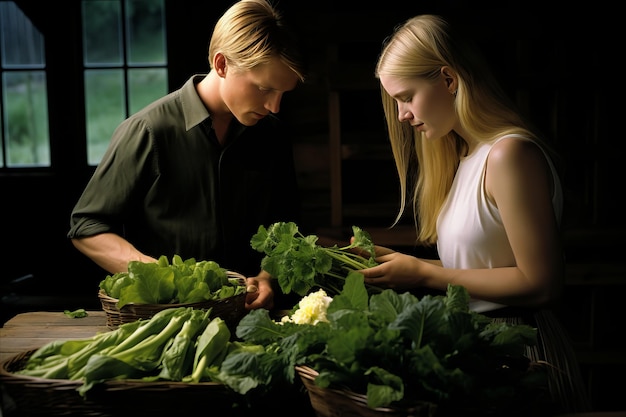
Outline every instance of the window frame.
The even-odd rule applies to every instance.
[[[44,62],[38,63],[15,64],[6,66],[0,62],[0,149],[1,153],[0,158],[0,173],[9,172],[39,172],[48,170],[52,165],[52,145],[50,135],[50,102],[48,90],[48,84],[49,84],[47,67],[46,52],[47,47],[44,33],[32,20],[28,15],[20,6],[17,1],[8,1],[2,0],[0,3],[11,3],[20,10],[25,19],[38,31],[41,38],[41,57]],[[46,125],[42,128],[47,128],[48,151],[49,159],[47,164],[39,165],[9,166],[7,163],[8,159],[7,150],[9,146],[7,142],[8,139],[5,134],[7,108],[4,105],[4,82],[6,74],[13,74],[26,73],[28,72],[43,73],[44,83],[44,89],[46,97],[45,108]],[[3,55],[5,51],[0,51]]]
[[[129,32],[127,24],[128,18],[128,2],[134,0],[106,0],[119,3],[121,19],[120,26],[120,47],[121,61],[119,64],[109,63],[103,63],[97,64],[85,62],[84,55],[83,35],[82,28],[84,23],[82,19],[84,4],[91,1],[103,1],[101,0],[80,0],[81,18],[81,56],[83,87],[83,91],[85,91],[85,81],[87,72],[96,71],[121,71],[123,79],[121,87],[123,96],[121,98],[123,103],[122,118],[117,121],[116,125],[120,123],[132,114],[131,95],[132,95],[131,78],[134,70],[151,69],[165,69],[166,89],[152,99],[156,99],[166,94],[169,90],[168,44],[167,39],[168,34],[167,25],[167,15],[166,0],[161,0],[163,9],[163,26],[162,26],[164,54],[165,63],[151,63],[147,62],[135,63],[129,62],[129,40],[131,36]],[[83,98],[85,116],[85,156],[87,165],[94,166],[98,165],[90,163],[89,149],[88,116],[87,112],[89,103],[84,93]],[[143,103],[141,107],[149,103]],[[106,138],[107,141],[111,138]]]
[[[50,166],[9,167],[5,165],[0,168],[0,177],[67,174],[72,175],[89,175],[96,167],[88,163],[87,146],[86,103],[85,99],[82,30],[82,0],[71,0],[64,6],[64,13],[58,14],[58,5],[53,2],[36,2],[29,0],[15,0],[13,1],[40,31],[44,39],[45,70],[47,82],[48,125],[50,149]],[[170,61],[170,31],[167,30],[169,1],[163,0],[164,14],[164,32],[165,64],[161,66],[166,69],[166,90],[170,91],[171,80]],[[128,107],[128,86],[125,82],[125,99]],[[123,66],[124,72],[141,66]],[[49,18],[54,15],[54,19]]]

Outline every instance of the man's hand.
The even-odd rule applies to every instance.
[[[271,310],[274,306],[274,293],[271,284],[271,277],[267,272],[262,271],[255,277],[248,277],[246,280],[247,294],[245,308],[251,310],[261,308]]]

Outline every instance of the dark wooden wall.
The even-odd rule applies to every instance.
[[[615,22],[617,15],[601,2],[548,8],[544,1],[489,1],[467,2],[456,0],[403,2],[390,0],[378,6],[355,1],[325,1],[308,2],[281,0],[280,5],[302,33],[312,69],[308,82],[284,98],[281,115],[295,127],[296,156],[305,205],[304,228],[343,238],[347,237],[346,227],[353,224],[383,232],[395,217],[397,187],[389,152],[373,69],[382,40],[402,20],[419,13],[439,13],[473,29],[506,89],[561,153],[565,169],[566,204],[563,234],[568,262],[568,282],[560,313],[571,332],[597,409],[626,409],[623,382],[619,387],[603,381],[626,372],[626,349],[615,337],[625,330],[620,302],[626,282],[624,251],[625,217],[618,203],[624,182],[620,130],[623,115],[621,74],[618,56],[623,50],[616,34],[624,32]],[[20,175],[0,173],[0,217],[3,245],[0,276],[3,315],[44,308],[98,308],[97,285],[106,274],[77,252],[65,238],[71,209],[93,170],[84,165],[84,117],[80,49],[80,1],[64,1],[62,8],[54,2],[17,1],[45,35],[48,67],[51,139],[55,145],[53,173]],[[232,1],[183,2],[166,0],[171,90],[179,87],[193,73],[207,72],[206,50],[213,24]],[[402,250],[415,251],[405,233],[394,239],[389,233],[379,233],[380,242]],[[13,279],[32,274],[33,278],[19,285],[10,285]]]

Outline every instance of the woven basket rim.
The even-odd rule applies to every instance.
[[[170,308],[185,307],[191,307],[204,304],[208,302],[216,302],[235,298],[240,297],[245,297],[246,293],[245,292],[227,298],[219,299],[206,300],[194,303],[132,303],[128,303],[119,310],[123,312],[126,307],[127,306],[131,307],[138,306],[146,308],[161,308],[166,307]],[[119,300],[119,299],[111,297],[105,293],[103,289],[100,289],[98,293],[99,298],[103,301],[108,302],[112,304],[116,304]]]
[[[201,301],[197,303],[181,304],[128,304],[119,309],[116,304],[113,298],[103,298],[105,295],[99,294],[102,308],[106,314],[107,328],[114,330],[122,324],[135,321],[141,319],[146,319],[150,318],[160,311],[173,308],[190,308],[207,310],[211,310],[211,317],[220,317],[224,319],[232,332],[236,327],[239,321],[247,312],[245,305],[247,295],[245,291],[241,293],[227,298]]]
[[[360,403],[367,404],[367,396],[363,394],[352,391],[348,389],[328,388],[323,388],[315,386],[318,390],[322,391],[326,390],[331,391],[335,393],[340,394]],[[302,378],[309,380],[310,384],[315,384],[315,379],[319,374],[316,370],[310,367],[305,365],[295,366],[296,370]],[[380,410],[390,410],[390,408],[382,408],[381,406]]]
[[[412,415],[419,408],[424,410],[429,413],[434,413],[438,405],[428,402],[424,402],[420,404],[415,404],[416,409],[412,406],[404,409],[391,407],[385,407],[369,408],[366,395],[346,389],[332,388],[323,388],[315,385],[315,379],[319,374],[316,370],[306,365],[296,365],[295,368],[309,393],[313,407],[316,408],[318,403],[312,397],[323,398],[325,403],[332,402],[335,398],[343,404],[351,404],[348,408],[356,407],[366,411],[366,415],[394,416],[403,415]],[[320,417],[324,416],[323,410],[316,409]],[[353,409],[355,413],[362,415]]]
[[[197,383],[189,382],[160,380],[156,381],[147,381],[135,379],[121,380],[108,380],[100,382],[84,397],[79,393],[83,380],[51,379],[15,374],[16,370],[23,369],[27,356],[37,351],[35,349],[22,352],[2,361],[0,365],[0,384],[3,389],[3,397],[10,401],[18,415],[49,417],[67,417],[71,416],[82,417],[111,417],[127,415],[147,415],[155,417],[169,417],[175,415],[195,415],[203,411],[205,402],[213,403],[218,415],[227,415],[233,405],[240,401],[236,393],[226,385],[218,382],[202,381]]]

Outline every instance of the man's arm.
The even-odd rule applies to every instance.
[[[124,272],[128,270],[128,263],[131,261],[138,261],[146,263],[151,262],[157,262],[157,259],[146,255],[142,253],[126,240],[117,234],[111,233],[104,233],[91,236],[72,239],[73,245],[82,253],[91,259],[98,265],[110,273]]]

